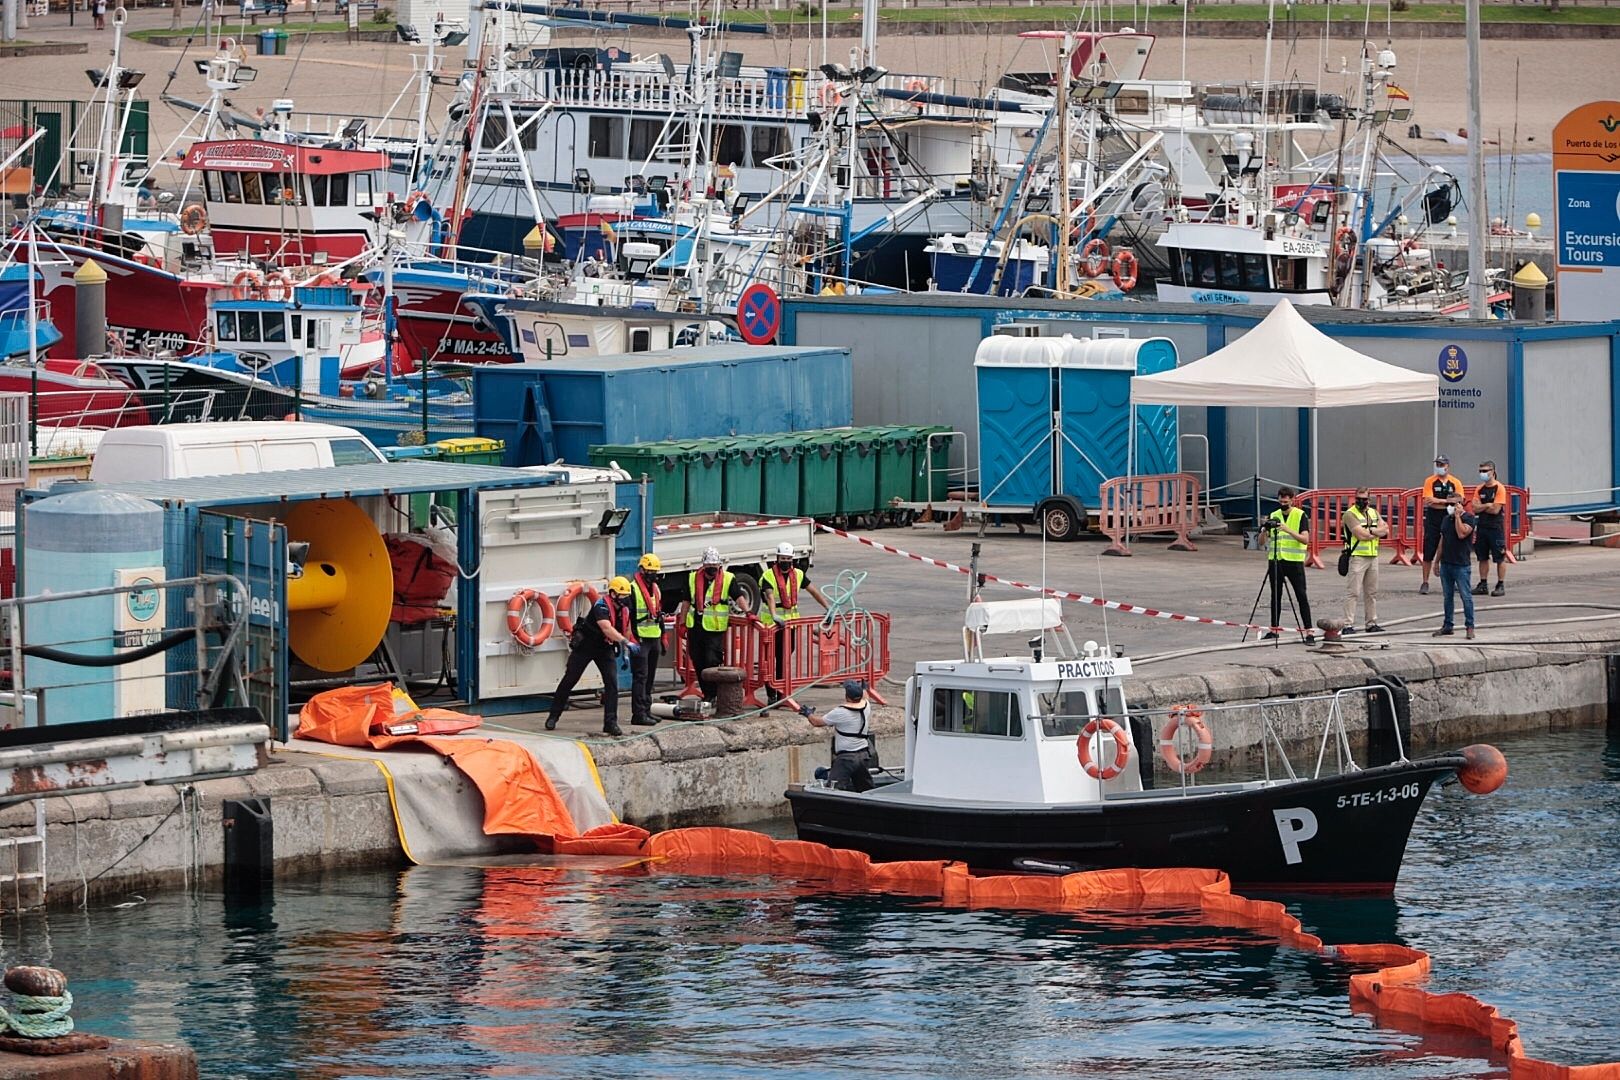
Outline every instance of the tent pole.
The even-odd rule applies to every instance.
[[[1310,413],[1311,435],[1311,489],[1319,489],[1319,442],[1318,438],[1319,428],[1319,416],[1317,408],[1312,408]]]
[[[1254,410],[1254,442],[1255,452],[1253,494],[1253,512],[1257,528],[1260,521],[1260,504],[1259,487],[1261,467],[1259,411],[1258,405]]]
[[[1434,401],[1433,418],[1433,451],[1434,457],[1438,458],[1440,450],[1438,430],[1440,405],[1438,396]]]

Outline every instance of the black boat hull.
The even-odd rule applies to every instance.
[[[799,839],[865,852],[877,861],[932,859],[961,861],[978,870],[1005,871],[1196,867],[1224,870],[1238,886],[1283,891],[1323,891],[1386,894],[1393,890],[1416,814],[1431,787],[1464,766],[1462,755],[1447,755],[1319,779],[1187,797],[1168,793],[1068,806],[967,806],[872,792],[861,794],[795,786],[787,792]]]

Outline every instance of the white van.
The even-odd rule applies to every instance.
[[[134,426],[109,430],[102,436],[91,466],[90,480],[110,482],[200,477],[376,463],[386,461],[376,447],[358,431],[339,425],[277,420]]]

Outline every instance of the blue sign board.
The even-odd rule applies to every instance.
[[[1559,171],[1556,176],[1558,207],[1558,266],[1574,268],[1620,268],[1620,172]]]

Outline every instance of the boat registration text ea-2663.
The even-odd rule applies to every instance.
[[[1409,783],[1373,791],[1342,795],[1337,798],[1337,807],[1341,809],[1349,807],[1364,807],[1418,797],[1422,794],[1422,785],[1417,783]]]

